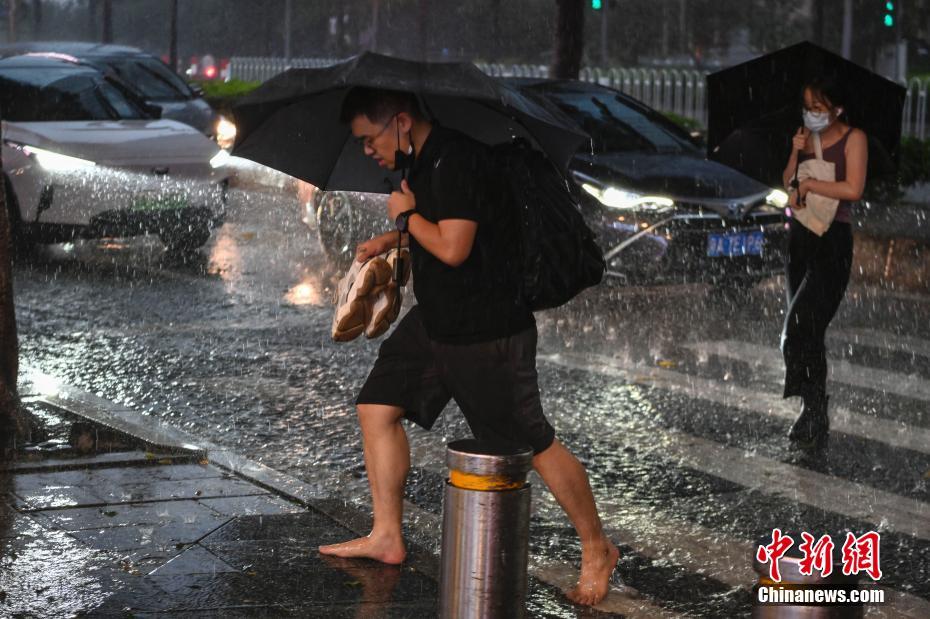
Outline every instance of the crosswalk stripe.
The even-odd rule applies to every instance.
[[[783,399],[780,394],[756,389],[748,389],[732,384],[655,367],[647,367],[626,369],[619,366],[619,360],[604,356],[588,354],[583,357],[591,367],[605,366],[628,382],[645,384],[684,395],[690,398],[699,399],[764,415],[793,421],[800,413],[796,402]],[[902,448],[930,455],[930,429],[915,426],[896,421],[859,414],[844,407],[831,407],[831,428],[835,431],[883,443],[896,448]],[[550,356],[542,355],[538,358],[545,361],[553,360]]]
[[[856,344],[890,351],[907,353],[924,357],[930,357],[930,341],[912,336],[898,335],[882,331],[864,328],[856,329],[851,328],[827,332],[827,340],[849,344]]]
[[[914,292],[908,292],[876,286],[863,284],[859,284],[850,287],[847,293],[847,302],[861,302],[882,300],[885,301],[892,300],[904,302],[922,303],[926,303],[930,302],[930,298],[925,294]]]
[[[830,359],[829,363],[830,377],[833,381],[852,386],[865,388],[913,399],[930,402],[930,381],[916,375],[910,375],[853,364],[846,361]],[[702,355],[709,356],[714,355],[747,363],[763,371],[767,377],[780,380],[783,376],[783,362],[781,354],[776,347],[768,347],[735,340],[721,340],[719,341],[704,341],[684,344],[684,347]]]
[[[614,441],[619,448],[628,446],[641,451],[649,452],[665,460],[676,459],[678,465],[700,471],[767,494],[781,497],[868,522],[885,529],[930,540],[930,504],[813,471],[739,449],[733,448],[679,431],[656,426],[653,431],[656,439],[650,443],[631,441],[623,431],[615,431],[593,419],[587,430],[591,435]],[[584,357],[572,355],[548,355],[540,359],[566,367],[627,379],[628,373],[618,368],[590,361]]]

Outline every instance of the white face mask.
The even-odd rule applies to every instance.
[[[810,131],[819,133],[828,127],[831,122],[829,112],[814,112],[807,110],[803,110],[803,120],[805,127],[809,129]]]
[[[803,112],[803,119],[805,127],[814,132],[820,132],[827,128],[833,121],[829,112],[825,111],[821,112],[813,112],[805,109]],[[836,114],[837,118],[842,112],[842,108],[837,108]]]

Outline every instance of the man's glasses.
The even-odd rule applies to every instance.
[[[383,127],[373,136],[362,136],[353,138],[356,144],[361,148],[367,150],[374,150],[373,142],[381,136],[388,128],[395,119],[396,115],[391,117]]]

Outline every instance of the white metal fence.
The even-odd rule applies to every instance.
[[[705,72],[685,69],[584,67],[578,76],[582,80],[615,88],[662,112],[672,113],[697,121],[706,127],[707,119]],[[289,68],[311,68],[329,66],[338,60],[333,58],[295,58],[289,59],[269,57],[232,57],[229,68],[230,78],[251,81],[263,81]],[[902,125],[902,136],[930,139],[927,123],[929,79],[921,80],[915,78],[908,83]],[[479,70],[496,77],[548,77],[549,69],[546,65],[508,64],[477,64]]]

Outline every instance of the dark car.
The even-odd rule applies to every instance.
[[[110,74],[119,79],[141,99],[161,108],[161,117],[178,121],[192,126],[210,137],[222,139],[231,129],[228,121],[217,114],[199,93],[158,58],[137,48],[118,45],[76,42],[26,42],[0,46],[0,56],[4,57],[32,53],[52,53],[89,65],[106,74]]]
[[[608,275],[632,283],[704,281],[703,282],[750,285],[782,269],[781,249],[785,232],[784,207],[788,196],[717,162],[707,160],[691,135],[661,114],[625,94],[603,86],[575,81],[516,79],[509,82],[523,92],[552,103],[594,138],[588,147],[578,152],[570,163],[570,173],[578,188],[583,213],[598,237],[608,263]]]
[[[689,133],[659,113],[632,98],[610,88],[584,82],[531,79],[513,79],[507,81],[522,92],[559,109],[594,138],[573,157],[569,167],[583,213],[604,252],[610,280],[634,284],[704,282],[742,289],[781,271],[787,195],[720,164],[707,160]],[[312,203],[324,250],[339,261],[351,256],[356,242],[380,228],[384,220],[383,201],[367,196],[318,192]]]

